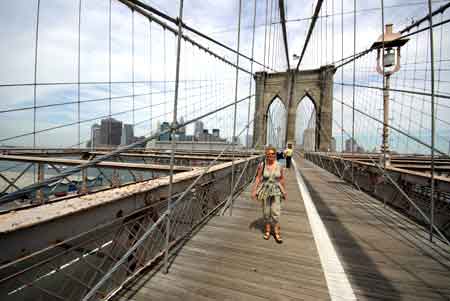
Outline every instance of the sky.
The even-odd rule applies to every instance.
[[[90,125],[110,115],[126,123],[136,123],[135,135],[147,135],[155,130],[158,121],[171,120],[173,111],[176,52],[176,36],[130,9],[117,0],[111,0],[111,37],[109,33],[109,0],[40,0],[38,32],[37,27],[37,0],[0,1],[0,86],[0,145],[70,146],[86,142],[90,137]],[[221,106],[254,93],[254,85],[249,74],[240,71],[235,92],[236,70],[188,43],[182,43],[178,114],[186,120],[199,116]],[[353,53],[353,0],[328,0],[323,3],[321,17],[318,21],[300,69],[309,69],[332,63]],[[236,50],[237,46],[238,0],[186,0],[184,4],[183,21]],[[287,67],[276,5],[277,1],[257,0],[254,58],[259,62],[268,61],[276,70],[285,71]],[[292,55],[301,53],[316,0],[286,0],[287,28],[290,66],[297,64]],[[394,118],[393,122],[411,134],[426,137],[428,107],[423,100],[405,96],[403,92],[392,106],[392,115],[407,116]],[[357,0],[356,5],[356,52],[369,48],[381,33],[381,10],[378,1]],[[392,78],[397,88],[416,85],[420,78],[429,78],[429,65],[416,63],[429,59],[426,44],[427,37],[425,33],[409,42],[408,54],[402,53],[402,61],[410,62],[408,74],[400,72]],[[395,31],[426,15],[426,0],[384,0],[384,23],[394,23]],[[449,73],[445,71],[448,57],[448,25],[444,25],[441,33],[435,33],[437,54],[440,59],[439,83],[442,94],[449,93]],[[252,53],[253,1],[242,1],[240,51],[249,57]],[[356,68],[359,82],[380,87],[383,78],[375,73],[375,56],[369,55],[357,62]],[[233,107],[203,119],[207,128],[221,128],[224,136],[230,137],[233,132]],[[382,95],[368,89],[358,89],[356,105],[369,114],[378,116]],[[253,119],[254,97],[251,102],[245,101],[238,105],[236,133],[245,132],[246,123]],[[188,36],[234,64],[236,55],[190,32],[184,32]],[[358,116],[357,132],[367,145],[378,144],[375,123],[370,132],[364,126],[366,117]],[[173,17],[178,16],[178,1],[142,0],[146,3]],[[353,100],[353,90],[347,86],[341,92],[341,85],[334,85],[336,103]],[[335,74],[335,82],[351,83],[353,71],[351,64]],[[444,122],[438,123],[443,134],[447,130],[448,112],[446,106],[440,106],[438,113]],[[344,110],[344,130],[351,131],[351,110]],[[422,119],[413,127],[409,120],[415,111],[406,107],[415,107]],[[274,25],[266,30],[266,2]],[[238,64],[249,71],[251,63],[241,57]],[[340,121],[340,110],[337,105],[334,111],[336,120]],[[433,8],[439,7],[447,1],[433,1]],[[449,16],[447,12],[435,18],[436,22]],[[334,135],[340,133],[341,126],[334,125]],[[252,70],[260,72],[263,68],[255,64]],[[448,146],[448,137],[441,143]],[[430,90],[429,84],[420,90]],[[367,107],[372,102],[378,106]],[[40,83],[34,90],[34,82]],[[272,47],[263,47],[270,42]],[[269,33],[275,38],[269,39]]]

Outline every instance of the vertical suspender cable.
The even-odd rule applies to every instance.
[[[135,12],[133,8],[132,13],[132,62],[132,116],[133,132],[134,134],[135,118]]]
[[[266,50],[267,36],[267,32],[268,14],[268,8],[269,0],[266,0],[266,8],[265,25],[264,43],[264,55],[263,53],[264,59],[264,71],[266,71]]]
[[[344,109],[344,105],[343,98],[344,100],[343,91],[344,87],[345,86],[341,85],[341,152],[344,152],[344,125],[343,121]],[[344,27],[343,20],[344,22],[343,13],[344,0],[341,0],[341,60],[343,60],[344,56]],[[341,66],[341,82],[345,82],[343,81],[344,71],[342,67]]]
[[[332,34],[331,32],[332,38],[331,42],[332,54],[332,62],[334,62],[334,42],[335,38],[334,23],[335,22],[334,17],[334,0],[332,0],[332,9],[331,7],[332,13]]]
[[[273,0],[270,0],[270,10],[269,27],[268,40],[268,44],[267,61],[268,69],[271,69],[270,63],[271,51],[272,30],[272,18],[273,4]]]
[[[79,0],[78,15],[78,50],[77,71],[77,111],[78,135],[78,148],[81,148],[81,114],[80,95],[81,83],[80,85],[81,77],[81,18],[82,4],[82,0]],[[94,142],[92,138],[91,139],[91,146],[92,146]]]
[[[170,229],[170,222],[172,208],[171,208],[173,188],[174,160],[175,147],[174,130],[176,125],[177,119],[177,112],[178,96],[180,65],[181,42],[182,30],[183,1],[184,0],[180,0],[179,15],[178,20],[178,30],[176,60],[175,87],[174,96],[173,117],[170,134],[171,142],[170,172],[169,180],[168,203],[168,215],[166,221],[166,246],[164,258],[165,272],[166,274],[168,271],[168,255],[169,251]]]
[[[352,134],[351,151],[352,155],[351,174],[352,183],[354,184],[354,166],[353,159],[355,144],[355,124],[354,126],[355,120],[355,85],[356,65],[356,60],[353,60],[353,71],[352,104]],[[356,0],[354,0],[353,24],[353,44],[354,42],[353,49],[353,57],[355,56],[356,52]]]
[[[40,8],[40,0],[38,0],[37,5],[36,22],[35,41],[34,64],[34,77],[33,82],[34,80],[33,91],[33,149],[36,148],[36,121],[37,111],[36,113],[37,107],[37,76],[38,56],[38,52],[39,30]],[[33,181],[36,182],[36,164],[33,164]]]
[[[325,0],[325,47],[325,65],[327,64],[328,56],[328,50],[327,46],[328,42],[328,2]]]
[[[38,0],[37,3],[36,23],[35,40],[34,64],[34,84],[33,89],[34,87],[33,94],[33,148],[36,148],[36,118],[37,114],[36,110],[37,102],[37,76],[38,56],[38,52],[39,30],[40,8],[40,0]]]
[[[247,94],[251,95],[252,90],[253,72],[253,67],[254,49],[256,21],[256,13],[257,9],[256,0],[254,0],[254,4],[253,23],[252,42],[251,51],[251,63],[249,81],[250,79],[249,88],[249,93]],[[249,98],[248,110],[247,119],[246,140],[246,146],[247,152],[249,149],[249,143],[250,145],[249,138],[249,127],[251,108],[251,98]]]
[[[385,95],[389,92],[386,90],[387,86],[387,82],[388,80],[385,74],[384,63],[384,55],[385,43],[384,45],[385,40],[384,31],[385,31],[384,26],[385,28],[384,15],[384,0],[381,0],[381,4],[382,26],[382,41],[381,58],[381,62],[383,86],[383,116],[387,116],[388,112],[385,112],[385,110],[388,110],[387,102],[390,100],[386,99]],[[387,128],[386,122],[388,121],[384,117],[383,132],[382,150],[383,152],[383,168],[386,169],[387,155],[388,150],[387,147],[388,143],[386,134]],[[384,200],[384,205],[386,205],[386,200]]]
[[[163,76],[164,102],[164,118],[168,117],[167,116],[167,87],[166,70],[167,66],[166,65],[166,30],[167,29],[163,28],[163,66],[164,64],[163,72]]]
[[[236,56],[236,63],[235,96],[234,112],[233,121],[232,149],[232,159],[231,178],[230,197],[231,201],[230,206],[230,215],[232,215],[232,211],[234,200],[233,194],[234,180],[234,173],[235,165],[234,167],[235,156],[234,151],[235,153],[236,133],[236,125],[237,109],[238,91],[239,69],[239,53]],[[239,0],[238,17],[238,21],[237,44],[237,54],[240,50],[240,38],[241,20],[242,0]]]
[[[109,36],[109,43],[108,50],[109,48],[108,60],[108,64],[109,72],[108,70],[109,82],[109,118],[108,124],[107,143],[109,145],[111,145],[111,135],[112,127],[111,129],[112,121],[111,123],[112,110],[112,106],[111,102],[112,96],[112,75],[111,71],[112,51],[112,38],[111,34],[112,24],[112,0],[110,0],[109,3],[109,22],[108,26]],[[104,143],[104,141],[101,142]]]
[[[434,153],[435,141],[435,99],[434,95],[435,91],[434,78],[435,80],[434,67],[434,52],[433,26],[433,14],[432,9],[431,0],[428,0],[429,18],[429,26],[430,44],[430,48],[431,80],[431,133],[432,131],[431,140],[431,178],[430,176],[431,184],[431,197],[430,220],[430,242],[433,238],[434,216],[434,211],[435,203],[434,199],[435,189],[434,177],[435,169]],[[439,46],[442,47],[442,45]]]
[[[323,12],[321,9],[320,16],[320,65],[321,67],[323,63],[322,59],[323,61]]]
[[[150,135],[152,135],[152,88],[152,70],[151,72],[152,66],[152,28],[151,24],[152,24],[151,20],[149,18],[149,89],[150,87],[149,96],[150,103],[149,106],[149,117],[150,125],[149,123],[150,128],[149,129]]]

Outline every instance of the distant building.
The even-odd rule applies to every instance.
[[[362,147],[357,145],[356,150],[357,153],[365,153],[365,149]]]
[[[93,124],[91,127],[91,138],[90,143],[88,147],[90,147],[94,148],[100,145],[101,145],[101,126],[98,124]]]
[[[170,130],[170,126],[169,122],[162,122],[159,127],[159,141],[170,141],[170,132],[165,132],[166,131]],[[164,131],[165,133],[163,133]]]
[[[195,122],[194,131],[194,135],[198,140],[200,137],[203,133],[204,125],[202,121],[197,121]]]
[[[199,138],[199,141],[210,141],[209,136],[210,136],[209,131],[208,129],[203,129],[202,133]]]
[[[357,144],[355,140],[351,138],[350,138],[345,141],[345,152],[352,152],[352,148],[353,150],[353,152],[357,152],[358,145]]]
[[[241,145],[240,137],[238,136],[234,136],[233,143],[237,145]]]
[[[220,137],[220,129],[212,129],[212,136],[218,138]]]
[[[194,136],[192,135],[178,135],[177,137],[177,141],[195,141]]]
[[[314,151],[315,149],[315,129],[313,128],[306,128],[303,133],[303,150],[306,151]]]
[[[134,133],[134,128],[132,124],[123,124],[122,134],[121,139],[121,144],[124,145],[128,145],[132,143],[133,143]]]
[[[246,141],[245,146],[250,147],[252,146],[253,138],[253,136],[252,135],[248,135],[248,140]],[[247,137],[245,138],[246,140],[247,138]]]
[[[109,118],[101,120],[100,131],[100,144],[105,145],[120,145],[121,141],[122,131],[122,122],[117,120],[113,118]]]
[[[184,127],[180,127],[177,131],[177,134],[180,136],[185,136],[186,134],[186,127],[182,126]],[[180,117],[179,124],[181,124],[179,125],[184,124],[184,118],[182,117]]]
[[[332,152],[336,152],[336,139],[333,137],[331,137],[330,146],[330,151]]]

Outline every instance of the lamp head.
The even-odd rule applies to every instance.
[[[372,46],[371,49],[377,50],[377,72],[381,74],[388,75],[392,74],[400,69],[400,48],[407,43],[410,39],[402,38],[400,33],[393,33],[393,24],[386,24],[385,31]],[[380,63],[381,54],[383,56],[382,63],[382,67]]]
[[[401,33],[399,33],[393,32],[393,24],[386,24],[385,26],[384,41],[384,47],[385,49],[390,48],[402,47],[404,45],[410,40],[406,38],[401,38]],[[371,49],[378,49],[383,48],[383,35],[380,35],[377,40],[377,41],[373,43]]]

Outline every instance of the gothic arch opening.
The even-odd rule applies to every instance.
[[[300,101],[298,105],[296,110],[295,131],[295,136],[297,148],[306,151],[315,151],[317,148],[317,142],[316,123],[317,114],[315,105],[312,99],[306,94]]]
[[[266,113],[266,122],[267,126],[266,133],[266,145],[271,145],[277,148],[284,148],[286,143],[286,134],[287,116],[287,112],[285,107],[283,103],[279,97],[275,97],[270,104]]]

